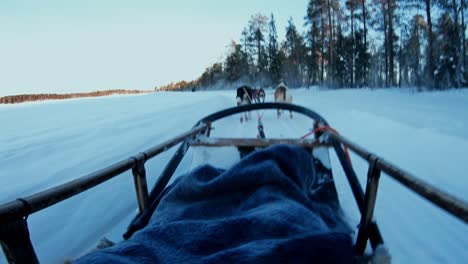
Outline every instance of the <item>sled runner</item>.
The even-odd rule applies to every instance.
[[[387,161],[359,146],[334,131],[323,117],[311,110],[297,105],[281,103],[260,103],[229,108],[208,116],[197,122],[191,130],[129,158],[65,184],[0,205],[0,242],[9,263],[39,263],[31,242],[27,222],[28,216],[100,184],[128,170],[132,170],[138,202],[139,213],[131,222],[124,236],[125,240],[107,249],[102,253],[96,252],[79,260],[79,263],[125,261],[138,263],[146,261],[187,262],[221,262],[227,259],[233,261],[300,262],[311,258],[331,262],[352,262],[366,253],[367,241],[371,246],[370,255],[382,248],[384,241],[373,216],[380,174],[384,173],[464,222],[468,223],[468,207],[467,203],[424,182]],[[263,124],[259,123],[258,137],[246,138],[212,138],[211,131],[217,121],[236,114],[263,109],[292,111],[310,118],[314,127],[310,134],[311,138],[271,138],[263,130]],[[226,146],[235,147],[242,160],[227,171],[205,165],[168,183],[190,147],[218,148]],[[340,201],[336,190],[329,155],[330,150],[336,154],[344,171],[361,214],[360,226],[355,228],[343,223]],[[180,145],[149,192],[146,177],[145,162],[175,145]],[[370,163],[364,190],[353,169],[347,148]]]

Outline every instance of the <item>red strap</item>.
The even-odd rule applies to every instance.
[[[257,112],[258,120],[261,120],[265,112],[264,110],[261,115],[258,113],[258,110]]]
[[[251,103],[253,103],[253,101],[251,97],[249,95],[245,88],[243,88],[244,91]]]
[[[308,133],[301,137],[301,139],[305,139],[306,138],[312,134],[314,134],[321,131],[328,131],[336,134],[339,135],[339,133],[334,129],[328,126],[323,126],[321,127],[315,128],[314,130]],[[350,163],[351,166],[352,164],[352,163],[350,155],[348,149],[346,145],[343,145],[344,150],[347,157]]]

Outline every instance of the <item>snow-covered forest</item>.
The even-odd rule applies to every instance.
[[[466,47],[464,10],[468,7],[464,0],[311,0],[304,8],[304,21],[295,21],[291,18],[286,26],[285,36],[278,36],[275,15],[254,14],[241,31],[240,38],[231,42],[224,59],[208,67],[198,79],[191,81],[183,81],[158,87],[159,90],[191,90],[203,88],[228,88],[244,83],[261,86],[275,85],[280,81],[284,81],[291,87],[300,87],[318,85],[331,88],[388,87],[415,87],[426,90],[466,87],[467,74],[466,70]]]

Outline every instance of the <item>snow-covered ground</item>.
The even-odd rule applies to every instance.
[[[0,106],[0,204],[63,183],[131,156],[191,128],[194,123],[204,116],[235,104],[235,91],[167,93],[58,101]],[[347,137],[440,188],[468,201],[468,90],[414,94],[408,91],[390,90],[351,90],[325,91],[300,89],[292,91],[295,103],[311,108],[326,118],[332,126]],[[91,247],[103,236],[117,241],[136,212],[137,205],[131,173],[127,173],[62,203],[32,215],[28,219],[32,240],[41,263],[61,263],[64,259],[77,257]],[[465,263],[468,258],[468,226],[417,196],[386,176],[381,177],[375,214],[385,242],[391,252],[394,263]],[[313,124],[305,117],[296,116],[291,120],[285,115],[278,121],[275,112],[265,112],[263,120],[267,137],[298,137],[306,134]],[[352,195],[336,157],[332,154],[331,158],[341,203],[354,227],[359,223],[359,215]],[[241,124],[237,115],[215,124],[214,136],[256,137],[256,121]],[[175,149],[171,149],[146,163],[149,186],[153,184]],[[190,150],[177,172],[178,176],[189,169],[200,160],[199,153]],[[366,181],[367,165],[359,157],[352,155],[353,163],[362,183]],[[220,155],[215,155],[224,167],[231,164]],[[272,90],[267,92],[267,102],[272,100]]]

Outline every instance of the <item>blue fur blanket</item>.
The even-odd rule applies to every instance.
[[[137,232],[129,239],[109,248],[91,253],[77,260],[77,263],[349,263],[353,262],[353,249],[350,230],[340,213],[331,209],[325,201],[311,201],[308,191],[306,176],[313,173],[311,154],[302,148],[280,145],[252,153],[228,170],[221,170],[208,165],[201,167],[177,179],[163,197],[152,215],[148,225],[143,229]]]

